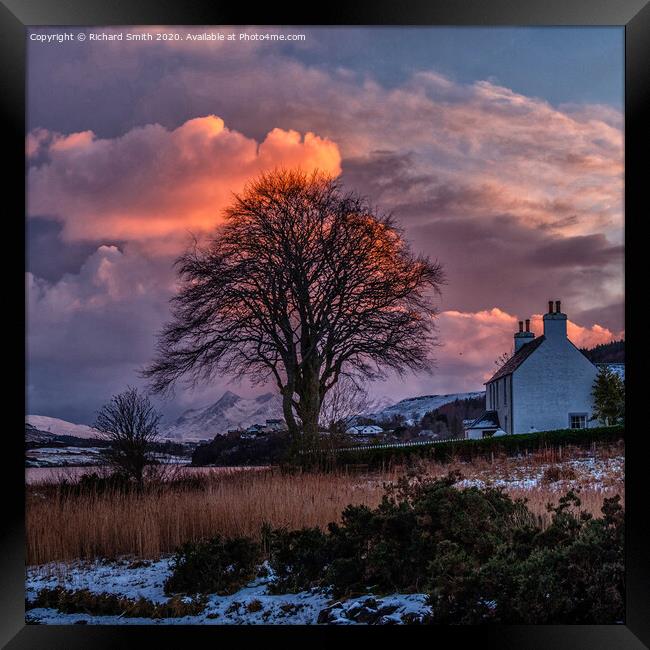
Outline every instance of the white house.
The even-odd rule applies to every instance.
[[[514,354],[486,383],[486,412],[466,428],[466,437],[474,438],[568,428],[584,428],[596,425],[591,419],[593,408],[591,391],[599,369],[567,338],[567,315],[561,312],[561,303],[549,301],[548,311],[543,317],[544,334],[538,337],[530,330],[530,320],[519,321],[519,330],[514,336]]]

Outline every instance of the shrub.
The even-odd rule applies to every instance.
[[[261,601],[258,599],[253,599],[247,604],[246,608],[249,613],[255,613],[260,611],[263,609],[263,605]]]
[[[137,485],[125,475],[121,473],[115,472],[105,475],[92,472],[81,476],[78,481],[69,483],[64,481],[61,485],[62,491],[78,496],[88,494],[94,494],[99,495],[113,492],[128,493],[137,489]]]
[[[584,513],[572,511],[571,507],[579,507],[581,501],[572,493],[568,493],[555,508],[550,508],[553,518],[551,526],[544,531],[528,530],[528,552],[522,558],[513,545],[502,544],[496,553],[482,565],[471,567],[453,566],[453,557],[441,555],[435,558],[441,569],[435,579],[430,599],[437,623],[473,624],[487,621],[512,624],[609,624],[622,622],[624,617],[624,595],[623,513],[618,496],[604,501],[602,518],[594,519]]]
[[[56,609],[63,613],[80,613],[97,616],[122,616],[130,618],[174,618],[188,616],[194,616],[202,612],[205,607],[205,601],[201,599],[187,602],[177,596],[164,603],[155,603],[145,598],[131,599],[114,594],[106,593],[94,593],[87,589],[75,590],[69,590],[62,587],[51,588],[44,588],[39,591],[34,601],[29,603],[29,608],[43,607]]]
[[[271,592],[278,593],[297,592],[311,587],[319,583],[323,569],[331,559],[327,547],[327,539],[324,533],[318,528],[304,528],[292,531],[284,529],[272,529],[268,526],[263,529],[263,538],[269,549],[269,562],[276,575],[276,579],[270,586]]]
[[[171,563],[172,573],[165,583],[165,593],[232,593],[247,583],[255,577],[257,566],[261,560],[261,547],[255,542],[247,538],[240,537],[225,539],[219,535],[211,539],[183,544],[176,552]]]
[[[580,501],[571,491],[552,508],[552,524],[543,531],[522,500],[514,501],[499,489],[454,488],[460,476],[456,473],[435,481],[401,482],[389,488],[381,504],[373,510],[365,506],[347,506],[340,524],[329,524],[327,535],[315,528],[298,531],[275,531],[270,535],[271,565],[279,578],[276,591],[298,591],[314,586],[331,587],[335,596],[360,594],[371,590],[375,593],[428,591],[433,622],[469,624],[488,622],[515,623],[614,623],[622,621],[624,609],[623,514],[618,497],[604,500],[603,517],[598,520],[579,510]]]

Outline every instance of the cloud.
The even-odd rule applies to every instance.
[[[150,359],[156,331],[169,314],[167,300],[175,289],[170,259],[182,249],[188,230],[202,231],[218,222],[220,210],[251,176],[277,165],[319,167],[341,176],[347,188],[362,191],[380,208],[393,212],[416,250],[441,260],[449,280],[442,297],[437,372],[376,386],[393,397],[480,389],[500,353],[511,348],[516,321],[544,308],[547,298],[560,298],[570,317],[569,333],[577,345],[592,345],[623,334],[623,144],[621,111],[598,105],[560,105],[518,93],[490,80],[462,84],[432,70],[414,73],[389,87],[355,71],[306,64],[292,57],[289,49],[250,43],[230,47],[214,42],[210,44],[131,44],[106,43],[85,48],[83,59],[71,49],[43,58],[30,71],[30,132],[25,143],[29,158],[28,211],[37,220],[56,219],[62,241],[56,252],[65,263],[43,266],[29,280],[29,350],[34,400],[62,416],[80,400],[90,404],[134,379],[134,369]],[[48,97],[46,106],[34,107],[34,98]],[[38,250],[48,250],[45,239]]]
[[[220,212],[232,199],[232,193],[240,191],[246,182],[263,171],[279,167],[301,167],[307,170],[318,169],[334,175],[340,174],[340,155],[336,143],[307,131],[304,136],[293,130],[272,129],[260,144],[226,127],[222,119],[210,115],[190,120],[172,131],[156,124],[132,129],[120,137],[109,139],[98,138],[90,131],[62,135],[37,131],[28,136],[27,149],[35,158],[47,160],[30,168],[28,179],[28,209],[31,216],[49,216],[63,222],[62,237],[68,241],[95,240],[100,236],[138,241],[163,238],[191,230],[206,231],[218,222]]]
[[[518,315],[511,314],[499,308],[495,307],[491,309],[474,312],[465,312],[453,310],[441,312],[439,320],[440,337],[444,344],[438,354],[438,373],[443,375],[462,378],[463,383],[449,390],[478,390],[467,386],[480,386],[496,372],[495,360],[504,353],[513,354],[513,334],[518,330],[518,320],[531,319],[531,330],[539,337],[543,332],[542,314],[529,315],[524,312]],[[582,326],[569,319],[567,325],[568,338],[578,347],[591,347],[624,337],[624,332],[613,332],[598,324]]]

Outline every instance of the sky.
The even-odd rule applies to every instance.
[[[438,301],[436,364],[434,371],[373,384],[370,393],[378,399],[479,390],[495,369],[495,358],[510,350],[518,320],[529,318],[537,335],[548,300],[560,299],[569,319],[569,338],[581,348],[624,337],[623,122],[623,28],[246,28],[124,27],[65,30],[73,40],[57,41],[62,28],[39,28],[28,31],[27,200],[27,412],[91,424],[97,408],[127,385],[145,386],[138,373],[152,358],[157,333],[169,316],[169,300],[178,288],[172,264],[194,235],[204,237],[220,223],[222,210],[250,178],[275,167],[317,168],[340,178],[345,187],[367,196],[380,210],[392,212],[415,251],[442,262],[448,280]],[[227,389],[249,397],[263,390],[225,376],[191,391],[179,385],[174,397],[157,404],[170,420],[184,409],[212,403]],[[239,40],[239,34],[305,34],[303,41]],[[180,34],[180,40],[126,41],[126,34]],[[236,41],[186,40],[186,34],[235,34]],[[123,35],[123,40],[93,41],[90,34]]]

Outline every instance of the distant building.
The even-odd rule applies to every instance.
[[[350,435],[372,436],[384,433],[383,428],[375,425],[356,425],[347,429],[346,433]]]
[[[286,430],[286,425],[284,419],[267,419],[264,428],[264,432],[273,432]]]
[[[567,315],[561,312],[561,303],[549,301],[548,311],[543,317],[544,334],[538,338],[530,329],[530,320],[519,321],[519,330],[514,336],[515,351],[513,355],[486,383],[486,412],[465,428],[467,438],[477,438],[508,434],[520,434],[538,431],[596,426],[592,420],[593,404],[591,393],[598,369],[567,337]]]

